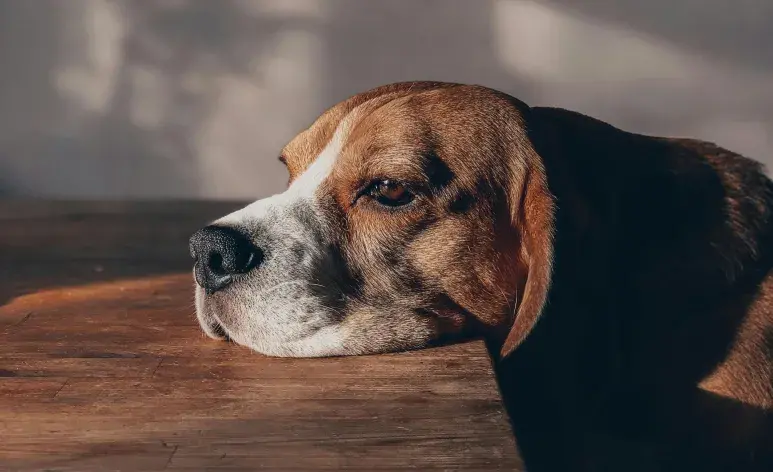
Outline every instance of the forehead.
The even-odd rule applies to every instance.
[[[365,156],[378,156],[382,158],[372,162],[387,166],[406,163],[409,158],[418,156],[430,149],[439,151],[446,158],[462,157],[466,162],[458,163],[471,172],[475,162],[482,164],[487,159],[475,160],[468,152],[483,151],[503,136],[496,135],[502,128],[505,113],[519,113],[506,96],[482,87],[442,83],[416,82],[395,84],[378,88],[353,97],[329,109],[308,128],[297,136],[284,148],[283,153],[292,178],[299,175],[322,155],[335,154],[336,168],[351,160],[345,156],[355,156],[357,160]],[[446,162],[454,167],[455,162]],[[349,162],[348,169],[355,163]]]
[[[334,106],[321,115],[309,128],[298,135],[283,149],[282,154],[287,159],[291,172],[298,172],[309,166],[322,152],[332,140],[337,130],[342,127],[348,141],[349,133],[371,112],[396,99],[430,90],[451,88],[457,86],[453,84],[426,82],[414,82],[392,84],[374,89],[354,96]]]

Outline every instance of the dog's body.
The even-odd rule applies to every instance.
[[[335,106],[287,146],[283,154],[292,178],[288,192],[256,203],[215,223],[245,234],[253,249],[249,261],[230,269],[237,256],[197,239],[197,312],[203,328],[212,336],[223,335],[266,354],[305,356],[362,354],[421,347],[449,337],[481,334],[488,339],[519,444],[531,470],[773,470],[773,185],[754,161],[701,141],[655,138],[627,133],[582,115],[558,109],[530,108],[511,97],[480,87],[417,81],[380,87]],[[610,450],[609,438],[640,446],[642,454],[634,455],[634,448]],[[624,460],[601,465],[615,454]]]
[[[532,109],[535,122],[531,138],[547,169],[549,185],[557,200],[555,262],[550,299],[540,322],[523,345],[501,364],[515,427],[523,430],[524,453],[542,449],[540,460],[571,466],[547,444],[558,428],[534,436],[552,415],[560,424],[570,424],[563,439],[577,447],[574,459],[595,447],[619,457],[613,470],[773,470],[773,281],[770,271],[773,266],[773,187],[757,163],[708,143],[691,140],[654,138],[626,133],[592,119],[563,110]],[[637,465],[642,456],[604,441],[595,442],[591,430],[642,445],[653,462]],[[582,457],[589,470],[596,470],[593,458]],[[523,384],[535,378],[535,388]]]

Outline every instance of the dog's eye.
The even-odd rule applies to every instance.
[[[398,182],[390,180],[383,180],[373,184],[370,188],[367,193],[380,204],[393,207],[405,205],[409,203],[414,199],[414,195],[402,184]]]

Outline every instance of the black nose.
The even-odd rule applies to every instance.
[[[201,229],[192,235],[189,245],[191,255],[195,260],[194,270],[196,282],[209,293],[213,293],[225,287],[231,283],[234,275],[247,273],[262,262],[264,255],[262,251],[251,243],[247,237],[237,230],[230,228],[210,225]]]

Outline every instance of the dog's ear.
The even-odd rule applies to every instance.
[[[515,163],[510,180],[510,191],[511,222],[520,235],[521,256],[526,276],[523,293],[518,295],[516,302],[516,312],[512,326],[502,346],[500,354],[503,359],[518,347],[535,326],[546,305],[552,278],[554,233],[555,227],[555,200],[549,189],[545,167],[537,152],[528,143],[526,151],[521,147],[518,158],[511,161]]]

